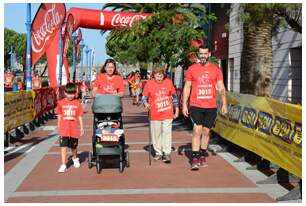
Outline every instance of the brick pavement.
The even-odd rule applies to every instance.
[[[58,174],[57,170],[60,163],[60,154],[56,134],[52,131],[39,130],[31,133],[22,141],[36,137],[46,141],[37,142],[36,147],[30,152],[5,160],[5,202],[157,202],[276,202],[270,196],[219,155],[210,155],[207,168],[202,168],[198,171],[191,171],[187,156],[178,153],[177,149],[183,147],[190,147],[191,133],[174,127],[173,139],[175,150],[172,154],[172,164],[167,164],[152,159],[151,167],[148,161],[148,154],[144,149],[148,144],[149,135],[147,113],[143,108],[132,105],[132,99],[126,96],[123,100],[123,119],[127,145],[130,156],[130,167],[125,169],[123,173],[119,173],[118,168],[108,163],[109,168],[103,168],[101,174],[97,174],[95,168],[87,169],[87,154],[91,151],[92,121],[93,116],[90,110],[90,105],[86,108],[84,118],[85,136],[80,139],[79,149],[81,164],[81,168],[77,169],[70,166],[65,174]],[[56,125],[56,120],[50,120],[47,125]],[[33,162],[32,167],[26,162]]]

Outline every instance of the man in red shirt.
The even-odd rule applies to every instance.
[[[213,126],[217,116],[216,91],[216,86],[223,102],[221,112],[226,115],[227,111],[227,105],[225,89],[221,70],[215,65],[207,61],[210,55],[208,47],[202,46],[199,49],[200,62],[190,66],[187,71],[185,77],[185,84],[183,92],[183,113],[186,117],[190,114],[191,121],[193,122],[192,154],[191,169],[194,170],[198,170],[200,165],[202,167],[207,167],[206,158],[208,155],[207,151],[209,140],[209,136],[210,130]],[[189,104],[190,108],[188,110],[188,100],[190,96]]]
[[[77,90],[75,83],[68,83],[65,87],[65,94],[66,98],[59,101],[57,106],[58,122],[58,130],[60,138],[59,141],[61,149],[61,160],[62,164],[58,170],[59,173],[63,173],[67,170],[66,161],[67,147],[72,149],[73,156],[73,164],[75,168],[79,168],[80,166],[79,158],[77,158],[77,154],[78,138],[84,134],[82,115],[83,117],[83,109],[82,105],[78,99],[75,99],[75,95]],[[81,127],[78,129],[78,121]]]
[[[13,86],[14,76],[12,73],[10,68],[8,68],[7,71],[8,72],[4,74],[4,83],[5,91],[11,91]]]
[[[154,79],[148,81],[144,87],[142,100],[145,106],[149,110],[150,128],[150,132],[155,153],[154,159],[158,160],[162,159],[166,163],[170,163],[171,161],[170,155],[171,151],[172,135],[172,123],[173,119],[178,117],[179,113],[178,104],[176,96],[176,92],[174,87],[172,81],[166,78],[165,70],[161,67],[156,67],[154,70]],[[173,107],[175,107],[175,113],[173,116]]]

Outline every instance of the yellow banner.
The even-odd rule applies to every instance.
[[[225,139],[259,155],[289,172],[301,178],[302,176],[302,106],[290,104],[263,97],[258,97],[251,95],[240,94],[228,92],[227,94],[228,108],[229,112],[227,117],[220,115],[221,103],[218,99],[218,115],[215,128],[213,130]]]
[[[31,90],[29,91],[7,92],[4,93],[4,132],[8,131],[31,121],[34,119],[34,104],[33,102],[35,93]]]

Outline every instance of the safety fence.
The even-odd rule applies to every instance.
[[[267,160],[275,164],[298,177],[302,178],[302,107],[298,105],[290,104],[282,102],[269,98],[243,94],[228,92],[227,97],[229,114],[225,116],[221,115],[221,108],[222,102],[218,100],[218,114],[215,126],[213,130],[223,138],[250,151]]]
[[[10,131],[33,121],[42,117],[46,114],[50,112],[55,112],[53,111],[56,107],[58,99],[62,99],[64,96],[64,86],[56,88],[51,88],[47,87],[36,90],[32,90],[26,91],[23,90],[14,92],[4,92],[4,132],[6,133]],[[78,88],[78,94],[80,91],[80,84],[77,84]]]

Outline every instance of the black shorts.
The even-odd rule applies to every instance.
[[[78,138],[68,137],[67,137],[63,136],[65,137],[60,137],[59,139],[59,143],[60,147],[67,147],[72,149],[76,149],[78,145]]]
[[[215,121],[217,116],[217,108],[202,108],[191,106],[189,112],[190,110],[190,117],[192,122],[197,125],[201,125],[205,127],[210,129],[215,125]]]

